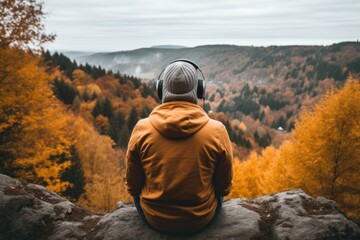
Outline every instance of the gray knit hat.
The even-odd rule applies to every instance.
[[[164,71],[163,78],[163,95],[162,102],[164,103],[172,101],[185,101],[197,104],[197,71],[194,66],[186,62],[175,62],[166,67]]]

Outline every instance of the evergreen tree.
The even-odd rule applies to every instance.
[[[130,80],[133,84],[134,85],[134,89],[138,89],[140,87],[141,83],[140,79],[136,78],[132,76],[131,75]]]
[[[142,83],[143,88],[141,92],[142,97],[145,98],[149,96],[155,97],[154,96],[154,92],[148,85],[144,83],[143,85]]]
[[[117,146],[119,146],[120,134],[121,129],[122,127],[125,123],[124,115],[120,112],[120,113],[116,115],[111,119],[110,120],[110,124],[109,135],[115,142]]]
[[[111,102],[109,98],[106,98],[102,106],[102,115],[109,118],[110,120],[113,116],[113,113],[112,106]]]
[[[76,88],[66,83],[63,79],[59,80],[56,78],[54,81],[53,86],[53,90],[57,98],[61,100],[64,103],[68,105],[71,105],[78,92]]]
[[[92,111],[92,114],[95,119],[98,115],[102,114],[102,105],[99,99],[98,100],[97,98],[96,103]]]
[[[82,193],[84,193],[85,181],[84,175],[79,155],[74,145],[72,145],[70,150],[71,158],[71,166],[64,171],[61,178],[64,181],[68,181],[71,185],[67,187],[63,194],[64,195],[69,197],[73,200],[78,200]]]
[[[260,122],[261,121],[263,120],[265,116],[265,112],[263,111],[261,111],[259,118]]]
[[[217,112],[225,112],[226,111],[225,104],[225,99],[223,99],[217,108]]]
[[[141,115],[140,116],[141,118],[145,118],[149,116],[150,111],[146,105],[144,105],[142,109]]]
[[[92,95],[90,100],[92,101],[96,99],[97,98],[97,94],[94,92]]]
[[[244,97],[249,96],[250,96],[251,93],[250,88],[248,84],[246,84],[241,91],[241,95],[246,96]]]
[[[82,95],[82,99],[86,102],[90,101],[91,99],[88,92],[85,90]]]
[[[285,120],[284,116],[281,116],[278,120],[276,126],[276,128],[283,127],[281,128],[286,129],[287,125],[286,122],[286,118]]]
[[[132,130],[136,124],[138,120],[138,115],[136,109],[133,107],[131,110],[128,121],[128,128],[131,132]]]
[[[130,133],[129,129],[126,124],[124,124],[120,131],[118,143],[121,149],[122,148],[127,148],[130,137]]]

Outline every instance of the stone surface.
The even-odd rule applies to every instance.
[[[119,239],[299,239],[303,240],[310,239],[360,239],[360,227],[348,219],[337,206],[335,202],[321,197],[314,199],[300,190],[289,191],[254,199],[231,199],[224,202],[222,210],[214,224],[198,234],[186,237],[175,237],[159,233],[146,226],[141,220],[133,204],[118,202],[115,210],[105,215],[89,211],[76,205],[38,185],[32,184],[25,184],[4,175],[0,175],[0,239],[102,239],[106,240]]]

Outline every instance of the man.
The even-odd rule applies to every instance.
[[[128,193],[133,196],[135,205],[144,221],[158,231],[176,234],[190,234],[201,230],[212,222],[220,210],[223,197],[230,193],[232,178],[232,148],[226,129],[223,124],[215,120],[210,119],[206,113],[197,103],[197,98],[203,98],[205,94],[204,79],[198,80],[198,71],[202,72],[196,64],[188,60],[176,60],[165,68],[159,77],[159,85],[158,94],[163,103],[152,111],[149,117],[141,120],[136,124],[130,139],[126,156],[127,171],[126,176]]]

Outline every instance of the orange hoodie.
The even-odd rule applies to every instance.
[[[132,132],[126,156],[127,171],[126,176],[128,192],[133,196],[140,196],[140,202],[146,218],[153,227],[161,231],[173,233],[187,233],[199,231],[207,225],[213,217],[217,206],[216,196],[224,196],[230,193],[232,178],[232,153],[231,144],[226,129],[223,124],[215,120],[210,119],[200,106],[191,103],[178,101],[161,104],[152,111],[150,117],[139,121]]]

